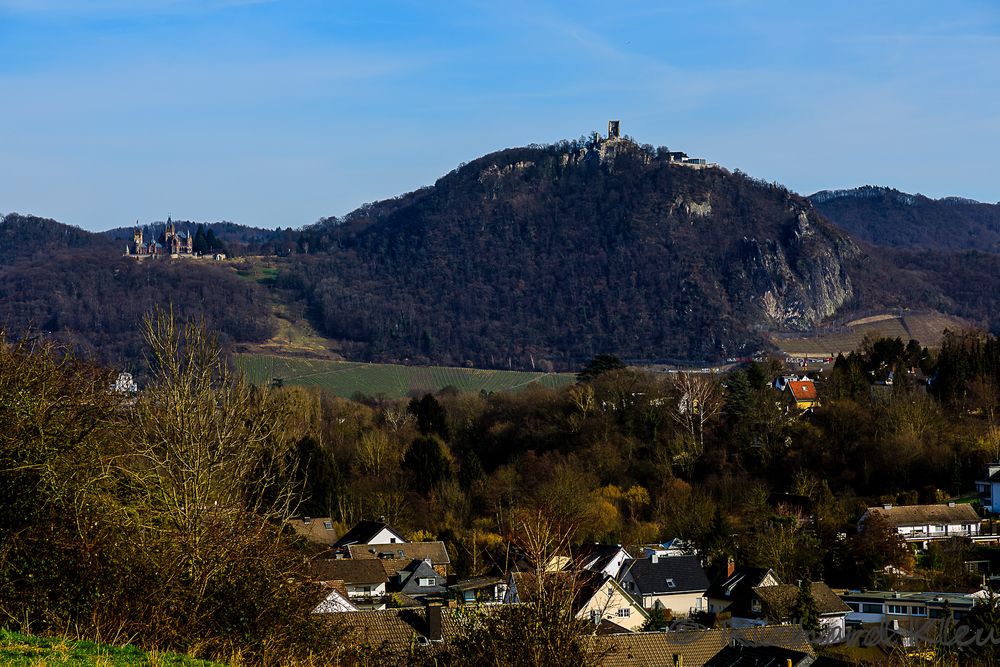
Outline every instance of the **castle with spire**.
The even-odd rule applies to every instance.
[[[139,257],[162,255],[167,256],[193,255],[193,234],[188,230],[177,230],[174,222],[169,218],[159,234],[155,226],[148,228],[149,233],[137,223],[133,230],[133,241],[126,248],[125,255]]]

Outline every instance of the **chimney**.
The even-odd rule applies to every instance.
[[[731,557],[727,559],[726,574],[727,578],[733,576],[735,569],[735,560]]]
[[[793,667],[793,662],[791,658],[787,658],[786,661],[786,667]]]
[[[683,656],[676,653],[672,655],[672,661],[673,667],[683,667]]]
[[[426,610],[428,629],[427,636],[429,640],[435,642],[443,640],[442,629],[442,608],[440,602],[428,602],[426,606]]]
[[[956,503],[954,501],[950,501],[947,503],[948,507],[955,507]]]
[[[650,554],[650,560],[651,564],[657,564],[658,562],[659,557],[657,553],[654,552]]]
[[[884,504],[883,505],[883,509],[886,510],[891,510],[893,506],[892,504],[888,503]]]

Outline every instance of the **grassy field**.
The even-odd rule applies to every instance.
[[[287,385],[318,386],[338,395],[349,397],[359,392],[369,395],[396,398],[407,396],[412,392],[435,392],[449,385],[461,391],[516,391],[535,384],[550,387],[556,387],[574,383],[574,374],[492,370],[434,366],[422,367],[295,358],[256,354],[238,354],[236,363],[253,383],[268,383],[277,378]]]
[[[101,667],[124,666],[177,667],[212,667],[219,664],[195,659],[180,655],[144,651],[134,646],[116,647],[85,641],[71,641],[63,638],[41,637],[23,634],[0,629],[0,664],[19,666],[96,666]]]

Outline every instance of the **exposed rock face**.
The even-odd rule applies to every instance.
[[[377,338],[384,358],[424,356],[435,361],[539,358],[557,354],[576,360],[609,350],[627,358],[713,359],[758,345],[761,332],[772,327],[805,329],[840,311],[856,295],[847,264],[860,254],[850,239],[817,216],[809,202],[785,189],[718,168],[692,169],[669,161],[666,151],[641,147],[626,139],[506,150],[480,158],[440,179],[434,187],[351,214],[349,223],[330,231],[340,251],[336,260],[347,280],[328,281],[337,287],[314,297],[332,334],[363,340]]]

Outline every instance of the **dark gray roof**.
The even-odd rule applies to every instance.
[[[447,593],[445,578],[436,572],[429,561],[423,560],[415,560],[407,569],[399,572],[400,576],[408,571],[408,575],[403,579],[399,588],[400,592],[413,597],[420,597],[430,595],[438,595]],[[427,586],[420,586],[420,579],[431,580],[434,584]]]
[[[808,665],[813,662],[812,657],[807,653],[774,646],[750,646],[738,644],[734,646],[727,646],[705,663],[705,667],[779,667]]]
[[[361,520],[353,527],[333,545],[339,547],[360,543],[368,543],[377,536],[381,530],[387,529],[398,535],[398,531],[392,528],[385,523],[380,521]]]
[[[622,549],[622,545],[607,545],[594,543],[596,544],[585,544],[574,551],[574,561],[581,567],[588,570],[597,571],[602,570],[609,565],[614,558]]]
[[[639,593],[644,595],[669,594],[687,592],[705,592],[709,586],[709,581],[696,556],[684,555],[685,556],[657,557],[655,563],[652,558],[638,559],[627,559],[623,565],[619,580],[630,574],[635,583]]]
[[[754,587],[759,586],[771,570],[767,568],[741,567],[734,568],[733,574],[728,576],[724,573],[715,579],[707,591],[707,595],[712,598],[732,601],[750,592]]]

